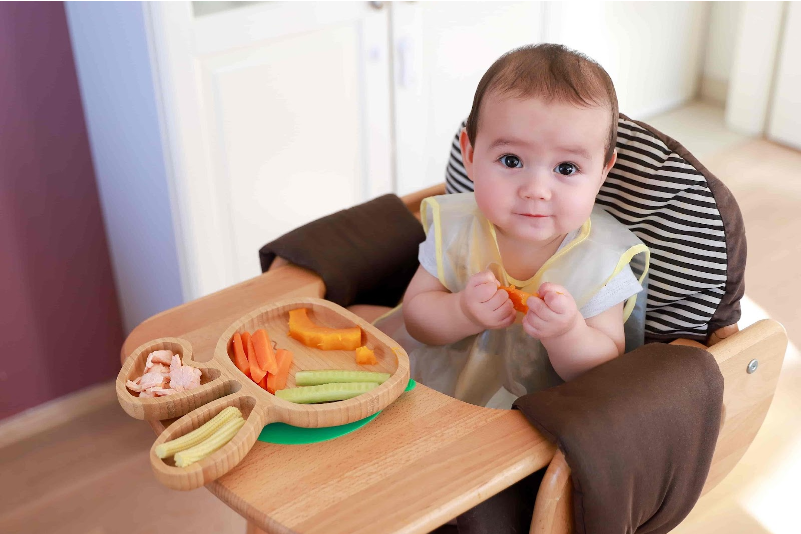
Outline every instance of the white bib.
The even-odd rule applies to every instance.
[[[508,275],[503,266],[493,225],[485,218],[476,205],[474,193],[444,195],[424,199],[421,206],[422,221],[426,230],[435,232],[438,280],[451,292],[462,291],[471,275],[490,269],[504,286],[512,285],[529,293],[535,293],[543,282],[552,282],[563,286],[571,293],[579,309],[627,265],[636,254],[645,254],[645,267],[640,278],[641,284],[647,272],[649,252],[643,243],[624,226],[598,207],[594,208],[590,217],[582,226],[577,237],[548,260],[533,277],[521,282]],[[514,398],[563,383],[555,371],[541,342],[527,335],[521,326],[522,314],[518,314],[517,322],[506,329],[485,331],[446,346],[427,346],[416,341],[407,332],[402,322],[402,310],[398,307],[374,323],[404,347],[410,357],[412,378],[436,390],[472,404],[509,409]],[[636,299],[633,295],[624,307],[624,320],[628,319]]]

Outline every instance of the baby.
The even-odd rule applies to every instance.
[[[453,194],[424,199],[421,212],[428,239],[420,245],[420,265],[406,292],[402,307],[375,323],[401,343],[410,355],[413,377],[428,386],[465,401],[482,406],[509,408],[516,397],[559,384],[624,353],[624,321],[629,317],[646,272],[638,280],[628,264],[636,254],[648,255],[647,249],[628,229],[593,204],[595,197],[616,160],[618,106],[613,83],[603,68],[589,58],[559,45],[544,44],[517,49],[497,59],[478,84],[467,125],[460,138],[464,169],[474,184],[474,193]],[[510,285],[532,294],[525,315],[515,311],[507,292],[499,287]]]

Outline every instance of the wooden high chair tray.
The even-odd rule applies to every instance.
[[[272,533],[376,534],[393,532],[426,533],[551,462],[555,449],[516,411],[494,410],[472,406],[419,385],[387,406],[376,419],[358,431],[330,441],[308,445],[276,445],[256,441],[240,463],[205,487],[248,520],[251,526]],[[320,279],[312,273],[294,266],[286,266],[203,298],[184,304],[146,320],[129,335],[121,351],[123,363],[143,344],[166,337],[187,341],[195,355],[212,355],[226,330],[251,311],[281,300],[302,297],[320,298],[325,290]],[[176,419],[148,421],[158,435]],[[197,361],[197,367],[209,367],[205,361]]]
[[[229,471],[248,453],[265,425],[276,421],[298,427],[315,428],[337,426],[358,421],[383,410],[403,393],[409,379],[409,360],[405,352],[396,342],[362,319],[336,304],[317,298],[301,297],[283,300],[257,308],[237,320],[221,333],[211,355],[195,352],[190,341],[179,338],[161,338],[147,342],[136,349],[118,374],[116,389],[120,404],[129,415],[141,419],[164,419],[168,417],[184,416],[162,433],[151,448],[150,460],[156,477],[169,488],[187,490],[202,486]],[[391,374],[390,378],[372,390],[347,400],[320,404],[296,404],[277,397],[258,386],[234,365],[232,339],[236,332],[253,332],[263,328],[273,343],[292,352],[293,362],[287,382],[287,388],[295,387],[295,372],[327,369],[366,370]],[[245,419],[245,424],[225,446],[199,462],[183,468],[174,466],[169,458],[162,460],[155,453],[155,448],[162,443],[175,439],[201,426],[228,406],[238,407]],[[201,387],[161,397],[141,398],[127,389],[126,382],[142,375],[148,355],[153,351],[167,349],[181,356],[183,364],[201,369]],[[305,346],[288,335],[288,317],[290,310],[307,308],[318,325],[336,328],[361,327],[361,345],[372,349],[378,362],[374,365],[364,366],[357,365],[353,350],[322,350]]]

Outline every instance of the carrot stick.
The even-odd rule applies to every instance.
[[[292,365],[293,357],[291,352],[285,349],[278,349],[276,353],[276,358],[278,365],[278,372],[275,374],[269,374],[267,381],[267,391],[274,394],[278,390],[285,389],[290,369]]]
[[[269,337],[264,329],[259,329],[253,334],[252,339],[253,345],[255,349],[256,359],[261,370],[274,374],[278,372],[278,367]]]
[[[269,379],[268,377],[270,377],[273,375],[265,375],[258,383],[258,385],[262,388],[266,390],[268,389],[267,383]]]
[[[259,366],[257,362],[256,352],[254,348],[253,338],[248,340],[248,346],[249,366],[251,375],[251,379],[258,384],[266,374],[266,371]]]
[[[238,332],[233,335],[233,343],[234,353],[233,360],[238,369],[243,372],[246,376],[250,377],[249,362],[245,354],[241,336]]]
[[[250,355],[248,351],[248,347],[251,337],[250,333],[246,331],[242,333],[242,341],[245,354],[249,359]]]

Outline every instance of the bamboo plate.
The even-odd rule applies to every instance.
[[[167,428],[154,443],[150,452],[151,465],[158,480],[172,489],[189,490],[202,486],[225,474],[240,462],[253,446],[264,425],[279,421],[294,426],[312,428],[342,425],[360,420],[386,408],[406,389],[410,374],[408,355],[397,343],[373,326],[349,311],[331,302],[314,298],[296,298],[278,302],[255,310],[236,321],[221,334],[209,362],[197,362],[189,342],[176,338],[161,338],[144,344],[136,349],[124,364],[117,378],[116,389],[119,402],[127,414],[139,419],[160,420],[183,416]],[[253,331],[263,327],[277,347],[290,350],[293,355],[293,363],[287,383],[287,388],[295,386],[294,376],[297,371],[332,369],[365,370],[391,373],[390,379],[368,392],[348,400],[322,404],[302,405],[282,400],[264,390],[243,374],[230,359],[234,332]],[[185,468],[175,467],[171,458],[163,460],[155,455],[155,446],[181,436],[202,425],[228,406],[238,407],[246,420],[245,424],[227,444],[204,459]],[[153,350],[168,349],[179,354],[183,363],[201,370],[201,386],[196,389],[156,398],[140,398],[127,390],[125,381],[142,375],[148,354]],[[378,364],[370,366],[356,365],[354,351],[325,351],[305,346],[288,335],[288,310],[304,307],[310,309],[312,318],[318,325],[339,328],[358,326],[362,328],[362,344],[374,350]]]

